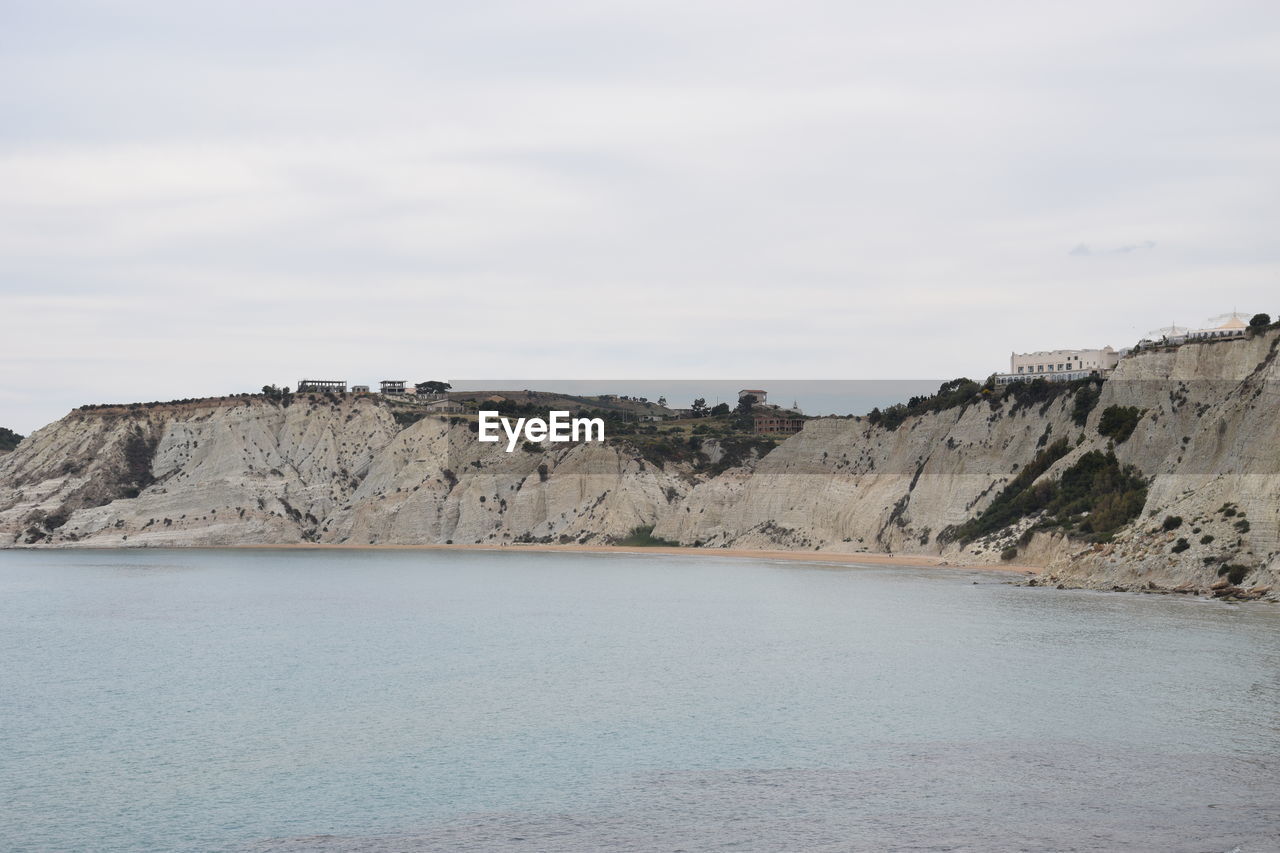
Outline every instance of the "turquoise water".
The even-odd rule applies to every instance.
[[[574,554],[333,551],[0,551],[0,849],[136,851],[469,850],[1075,850],[1272,851],[1280,849],[1280,610],[1267,606],[1012,587],[997,575],[887,568],[841,568],[716,558]]]

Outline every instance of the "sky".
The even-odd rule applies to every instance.
[[[151,1],[0,0],[0,424],[26,433],[82,403],[166,399],[247,391],[308,377],[362,382],[489,376],[711,380],[981,378],[1007,365],[1010,351],[1130,344],[1160,325],[1194,326],[1228,310],[1280,312],[1280,3],[1268,2],[754,2],[629,2]]]

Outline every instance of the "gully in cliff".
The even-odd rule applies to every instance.
[[[500,442],[499,425],[507,437],[507,452],[513,452],[522,434],[527,441],[536,442],[547,440],[553,442],[604,441],[604,421],[600,418],[570,418],[570,411],[549,411],[549,420],[538,418],[517,418],[513,427],[509,419],[502,417],[498,411],[480,411],[478,437],[481,442]]]

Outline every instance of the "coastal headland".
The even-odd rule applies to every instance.
[[[454,391],[437,382],[421,400],[406,393],[266,389],[260,393],[154,403],[85,406],[24,438],[0,460],[0,547],[451,546],[686,553],[905,565],[950,565],[1037,574],[1029,582],[1059,586],[1202,593],[1224,598],[1274,599],[1280,586],[1280,329],[1258,327],[1223,338],[1162,342],[1126,351],[1105,375],[1075,376],[1064,356],[1062,380],[953,380],[928,395],[861,416],[811,417],[765,402],[766,389],[745,389],[738,406],[671,408],[659,402],[603,395],[587,399],[550,391]],[[604,440],[524,441],[511,448],[478,440],[478,410],[521,419],[560,409],[604,423]]]

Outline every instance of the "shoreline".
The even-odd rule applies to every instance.
[[[518,544],[498,545],[476,544],[389,544],[369,545],[338,543],[289,543],[285,544],[248,544],[210,547],[217,550],[231,549],[332,550],[416,550],[563,553],[580,553],[712,557],[822,563],[845,565],[892,566],[911,568],[935,568],[1019,575],[1032,575],[1042,571],[1039,567],[1020,565],[960,563],[929,555],[813,552],[707,548],[683,546],[619,546],[564,544]]]
[[[140,544],[108,546],[55,545],[12,545],[0,547],[0,551],[147,551],[305,550],[398,551],[461,551],[602,554],[606,555],[710,557],[783,562],[798,562],[829,566],[918,568],[994,574],[1021,579],[1025,586],[1149,594],[1191,594],[1203,599],[1230,602],[1280,602],[1280,596],[1269,596],[1270,587],[1243,590],[1233,587],[1217,590],[1184,584],[1172,587],[1159,587],[1150,582],[1143,584],[1098,586],[1076,583],[1066,585],[1053,576],[1043,579],[1037,577],[1048,571],[1044,567],[1022,564],[954,562],[936,555],[771,550],[734,548],[729,549],[682,546],[625,546],[531,543],[497,545],[480,543],[452,544],[246,543],[231,545],[201,545],[155,546]]]

